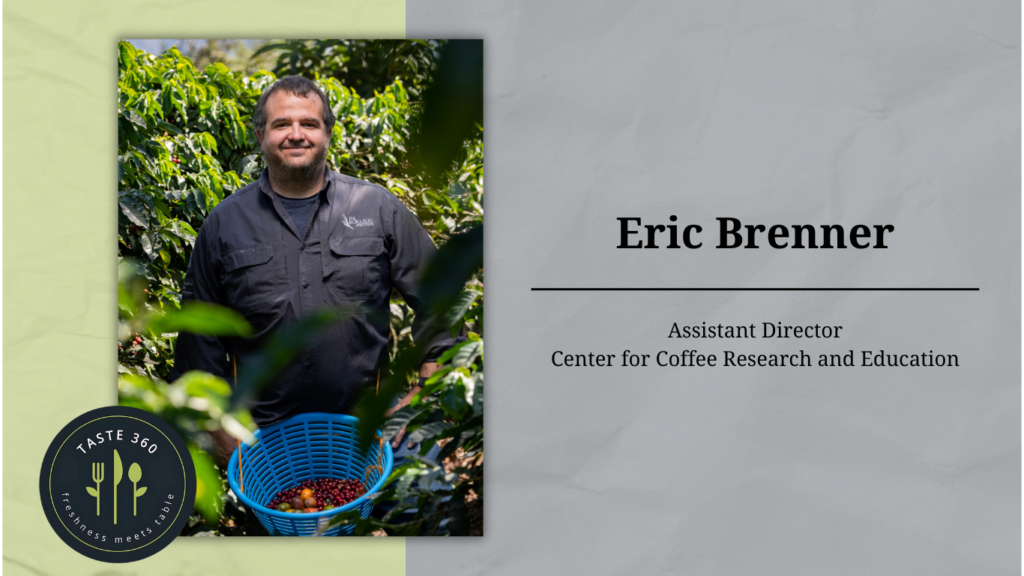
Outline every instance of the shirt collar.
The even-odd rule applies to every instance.
[[[325,170],[323,184],[319,192],[322,198],[326,200],[330,205],[331,194],[324,192],[330,190],[333,182],[332,171],[325,165]],[[268,168],[264,168],[258,181],[260,190],[269,197],[275,196],[269,180]]]

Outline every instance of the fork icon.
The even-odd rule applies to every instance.
[[[92,463],[92,481],[97,483],[96,488],[92,488],[91,486],[87,486],[86,489],[88,493],[96,498],[97,502],[97,516],[100,516],[100,495],[99,490],[100,484],[104,479],[104,463]]]

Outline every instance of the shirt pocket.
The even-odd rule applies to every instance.
[[[384,255],[384,238],[379,236],[357,237],[342,236],[331,238],[329,242],[329,250],[324,250],[322,262],[325,291],[324,295],[328,304],[336,304],[340,301],[365,300],[374,298],[380,289]]]
[[[228,299],[228,305],[244,313],[262,309],[276,302],[287,290],[287,266],[283,254],[275,255],[272,244],[261,243],[233,249],[223,257],[224,280],[225,294]]]

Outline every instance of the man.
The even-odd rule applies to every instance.
[[[436,248],[415,216],[384,188],[328,170],[325,161],[335,118],[323,91],[308,79],[292,75],[278,80],[264,92],[251,118],[267,164],[259,180],[228,196],[209,214],[199,232],[183,287],[182,300],[200,300],[223,305],[241,312],[256,330],[252,339],[228,339],[180,333],[171,380],[189,370],[203,370],[232,381],[238,362],[260,347],[272,331],[328,306],[352,316],[328,329],[307,352],[261,392],[251,413],[261,428],[305,412],[350,413],[361,391],[374,385],[388,353],[390,294],[394,286],[417,313],[416,334],[426,313],[418,291],[419,273]],[[427,350],[419,384],[437,369],[436,358],[455,342],[444,333],[430,342],[416,342]],[[419,385],[388,412],[408,404]],[[400,434],[392,445],[399,447]]]

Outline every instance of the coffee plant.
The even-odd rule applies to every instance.
[[[256,50],[252,57],[263,57],[276,54],[276,62],[271,70],[279,76],[290,75],[333,77],[365,98],[369,98],[397,79],[401,79],[414,99],[418,99],[422,92],[432,81],[435,64],[446,41],[440,40],[323,39],[319,40],[285,40],[278,42],[268,42]]]

